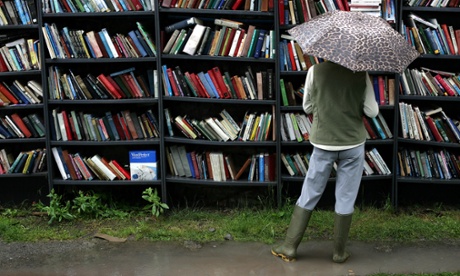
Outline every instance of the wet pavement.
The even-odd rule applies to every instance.
[[[232,241],[213,242],[201,245],[193,242],[178,243],[170,242],[148,242],[130,241],[115,243],[97,239],[67,242],[28,243],[0,243],[0,276],[8,276],[57,275],[61,276],[72,275],[98,276],[115,275],[139,275],[168,276],[184,275],[215,276],[238,275],[303,275],[328,276],[343,275],[352,276],[382,273],[398,274],[452,272],[460,272],[460,243],[446,244],[425,243],[409,246],[372,244],[350,241],[347,247],[352,255],[345,264],[336,264],[331,261],[332,241],[308,241],[301,244],[298,251],[298,261],[289,264],[270,254],[271,245],[259,243],[247,243]]]

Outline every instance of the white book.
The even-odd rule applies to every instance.
[[[118,52],[116,50],[115,45],[114,45],[112,40],[106,28],[102,28],[101,31],[104,36],[106,40],[107,45],[108,45],[111,52],[114,58],[118,58],[119,56]]]
[[[198,24],[196,25],[195,25],[191,34],[184,47],[182,51],[183,52],[190,55],[195,55],[196,52],[199,46],[204,33],[206,29],[206,27],[202,25]]]
[[[428,127],[427,126],[420,110],[419,107],[415,106],[414,107],[415,115],[416,115],[422,130],[423,135],[426,141],[431,141],[431,138],[428,131]]]
[[[252,113],[250,113],[248,118],[242,139],[244,141],[245,141],[249,138],[251,131],[252,130],[254,121],[256,117],[256,114]]]
[[[391,172],[389,168],[384,160],[380,154],[377,150],[376,148],[373,148],[371,152],[373,152],[375,155],[378,161],[382,166],[387,175],[390,174],[391,174]]]
[[[18,137],[22,138],[26,137],[25,136],[22,132],[10,117],[9,115],[5,115],[5,118],[9,126],[11,127]]]
[[[236,53],[235,52],[236,48],[238,45],[237,43],[241,34],[241,30],[239,29],[238,28],[235,32],[230,49],[228,55],[228,56],[233,57],[234,57]]]
[[[288,135],[289,135],[289,139],[290,141],[294,141],[296,140],[296,136],[294,130],[293,124],[290,117],[290,113],[285,113],[284,116],[285,116],[285,120],[286,124],[285,127],[287,127]]]
[[[117,177],[102,161],[100,156],[96,154],[92,157],[91,158],[95,165],[99,167],[104,174],[110,179],[108,180],[113,180]]]
[[[370,175],[374,174],[374,171],[370,166],[367,161],[368,160],[364,160],[363,167],[364,167],[364,171],[366,175]]]
[[[61,158],[59,154],[58,149],[55,147],[53,147],[52,150],[53,156],[57,165],[59,171],[61,175],[63,180],[66,180],[71,178],[70,174],[67,174],[64,168],[63,162],[65,161],[63,160],[61,160]]]
[[[295,174],[293,170],[289,164],[286,158],[284,153],[281,153],[281,159],[287,170],[290,176],[294,176]]]
[[[230,138],[216,123],[213,119],[214,118],[208,117],[210,118],[206,118],[205,121],[219,136],[223,141],[228,141]]]
[[[215,152],[210,152],[209,155],[209,159],[210,159],[212,174],[214,182],[215,181],[222,181],[221,165],[219,163],[219,158]]]
[[[62,139],[62,141],[68,141],[68,139],[65,127],[64,120],[62,112],[58,112],[57,114],[57,118],[58,124]]]

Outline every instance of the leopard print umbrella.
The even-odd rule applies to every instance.
[[[310,55],[326,59],[337,63],[354,71],[376,71],[397,72],[401,73],[411,62],[419,56],[418,51],[406,42],[402,35],[396,31],[382,18],[359,12],[334,11],[323,14],[292,28],[287,31],[300,45],[304,53]]]

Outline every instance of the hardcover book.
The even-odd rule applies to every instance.
[[[139,151],[130,151],[129,154],[130,168],[130,172],[131,180],[138,181],[157,180],[157,167],[156,150],[141,150]]]

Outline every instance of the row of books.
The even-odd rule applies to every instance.
[[[164,28],[166,32],[172,32],[168,40],[163,49],[163,54],[175,54],[202,55],[218,56],[241,57],[268,58],[273,58],[274,54],[273,44],[274,34],[273,30],[266,30],[250,24],[247,28],[243,28],[243,23],[226,19],[215,19],[214,22],[216,29],[203,25],[203,20],[193,17],[187,21],[194,21],[192,28],[189,23],[187,27],[177,28],[179,26],[183,26],[182,21]]]
[[[40,56],[39,41],[34,39],[28,38],[22,38],[12,41],[0,44],[0,72],[26,71],[40,69],[40,62],[39,58]]]
[[[367,139],[389,139],[393,138],[393,135],[385,119],[381,113],[379,112],[377,116],[378,117],[370,118],[366,116],[363,116],[363,122],[367,132],[366,135],[367,135]]]
[[[42,149],[37,149],[26,151],[21,151],[15,158],[11,153],[7,153],[5,149],[0,149],[0,174],[9,174],[18,173],[29,174],[33,173],[42,172],[46,169],[46,149],[44,148]]]
[[[306,151],[308,152],[302,153],[297,152],[293,153],[281,153],[281,160],[284,165],[284,167],[290,176],[301,176],[305,177],[307,173],[309,166],[311,156],[311,152]],[[381,156],[376,148],[372,148],[371,150],[365,150],[365,157],[363,169],[363,175],[387,175],[392,174],[384,160]],[[334,163],[331,173],[330,177],[334,177],[336,174],[337,163]]]
[[[85,12],[89,13],[94,12],[112,12],[135,11],[153,11],[155,6],[154,1],[148,0],[65,0],[59,1],[45,0],[42,2],[43,7],[42,8],[44,13],[72,13]]]
[[[420,110],[420,108],[400,101],[400,116],[402,133],[402,137],[410,139],[430,141],[460,143],[460,136],[459,121],[447,116],[441,107],[427,110]]]
[[[294,39],[291,35],[283,34],[281,36],[282,39],[279,43],[279,48],[280,70],[283,71],[306,71],[313,65],[318,63],[323,62],[323,59],[311,56],[304,54],[299,44]]]
[[[460,156],[452,152],[445,149],[431,149],[402,148],[398,150],[398,175],[404,177],[431,178],[448,180],[453,178],[457,180],[460,176]]]
[[[137,28],[133,30],[129,31],[127,35],[118,33],[114,35],[109,34],[107,28],[103,28],[99,31],[86,31],[79,29],[70,29],[66,27],[59,29],[55,23],[50,24],[45,22],[42,31],[44,35],[45,41],[51,59],[87,58],[129,58],[152,57],[156,57],[156,47],[152,38],[140,22],[136,22]]]
[[[403,74],[400,75],[401,87],[401,93],[405,95],[435,96],[460,96],[460,77],[454,73],[433,70],[423,67],[420,69],[415,68],[404,70]]]
[[[58,66],[49,66],[48,82],[51,99],[61,100],[68,99],[74,100],[83,99],[89,100],[92,99],[118,99],[141,98],[155,97],[158,85],[158,78],[156,70],[147,70],[147,77],[143,74],[135,74],[135,66],[108,74],[101,73],[97,75],[89,73],[84,77],[74,73],[69,69],[65,72]]]
[[[28,25],[37,23],[37,12],[36,8],[35,1],[31,0],[0,0],[0,26],[11,25]]]
[[[175,145],[167,147],[166,151],[170,172],[173,176],[186,177],[198,179],[209,179],[217,181],[239,180],[247,174],[247,180],[260,182],[275,181],[275,155],[267,152],[263,152],[250,155],[247,159],[243,160],[241,164],[236,164],[236,158],[231,154],[218,151],[206,151],[202,152],[192,151],[187,151],[186,146],[180,146]]]
[[[31,80],[27,81],[27,85],[22,82],[24,81],[14,80],[10,85],[5,82],[0,82],[0,105],[3,106],[22,104],[38,104],[43,102],[43,92],[41,84],[35,80]]]
[[[43,119],[35,113],[27,115],[22,116],[17,113],[13,113],[8,115],[3,115],[0,119],[0,139],[26,138],[37,138],[45,136],[45,127],[43,123]]]
[[[192,139],[206,139],[212,141],[267,141],[272,139],[273,123],[273,115],[269,112],[246,112],[241,123],[239,123],[224,109],[219,113],[220,119],[216,117],[210,117],[202,119],[191,118],[187,115],[182,116],[180,115],[173,117],[167,107],[165,110],[165,118],[170,136],[174,136],[173,124],[186,137]]]
[[[91,157],[84,156],[79,153],[72,153],[67,150],[60,147],[51,148],[54,159],[63,180],[91,180],[95,179],[104,180],[130,180],[131,177],[129,172],[115,160],[110,160],[97,154],[96,154]]]
[[[439,23],[436,18],[423,18],[411,12],[403,23],[401,30],[407,41],[417,49],[421,54],[450,55],[456,55],[460,54],[460,29],[454,29],[454,26],[443,23]]]
[[[53,140],[71,141],[72,140],[95,141],[107,141],[130,140],[154,138],[159,138],[159,127],[157,119],[151,110],[142,113],[126,110],[116,113],[108,111],[102,116],[98,116],[80,111],[70,110],[72,111],[53,109],[52,114],[51,127]]]
[[[407,1],[404,3],[408,6],[417,7],[435,7],[440,8],[449,7],[460,7],[460,1],[458,0],[409,0],[411,1]]]
[[[179,66],[172,68],[167,67],[167,65],[162,65],[162,78],[166,97],[167,96],[214,98],[225,99],[241,99],[262,100],[273,99],[273,79],[274,77],[273,70],[269,68],[265,71],[260,71],[254,72],[249,65],[245,71],[244,76],[232,75],[227,71],[222,72],[219,67],[216,66],[206,71],[202,71],[197,73],[187,71],[183,72]]]
[[[395,99],[395,79],[385,75],[370,75],[371,82],[373,85],[376,100],[378,104],[382,106],[385,105],[394,105]]]
[[[162,8],[172,8],[195,9],[205,9],[228,10],[234,10],[257,11],[265,12],[269,11],[273,11],[274,0],[222,0],[163,0],[159,2]]]

